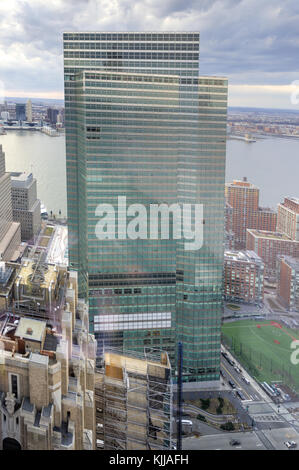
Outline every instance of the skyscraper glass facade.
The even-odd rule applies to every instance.
[[[64,33],[64,58],[69,242],[70,263],[80,274],[80,294],[89,296],[90,310],[90,328],[97,336],[100,353],[104,345],[119,346],[130,349],[157,348],[167,349],[171,359],[175,361],[175,345],[178,340],[184,341],[184,381],[216,380],[219,376],[222,267],[223,260],[224,186],[226,131],[227,83],[225,78],[199,77],[199,33]],[[149,204],[203,204],[203,247],[196,251],[185,251],[184,240],[161,239],[161,229],[155,240],[148,237],[133,239],[99,240],[95,234],[98,221],[97,206],[104,203],[110,204],[117,209],[118,197],[126,197],[126,205],[142,204],[150,214]],[[117,234],[122,216],[116,210],[115,229]],[[175,217],[170,213],[170,226]]]

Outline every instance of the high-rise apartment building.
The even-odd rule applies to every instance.
[[[222,274],[224,230],[224,183],[226,136],[227,82],[225,78],[199,76],[199,34],[195,32],[64,33],[64,60],[69,252],[71,266],[79,272],[80,295],[89,295],[90,315],[90,330],[96,334],[100,353],[105,345],[142,350],[146,347],[162,348],[168,351],[170,359],[174,360],[176,340],[182,340],[184,345],[184,381],[214,381],[219,378]],[[184,250],[184,242],[173,238],[161,240],[159,236],[151,240],[149,233],[133,240],[123,234],[115,240],[99,240],[96,235],[96,227],[100,219],[96,211],[100,203],[110,204],[117,210],[119,197],[125,197],[127,206],[138,203],[144,206],[149,214],[151,204],[203,204],[203,247],[196,251]],[[117,234],[123,216],[117,211],[115,229]]]
[[[246,245],[246,229],[256,229],[270,231],[275,231],[276,229],[277,214],[271,209],[259,207],[259,188],[247,181],[245,176],[242,181],[238,179],[226,184],[225,189],[227,203],[233,208],[232,217],[232,230],[234,234],[235,248],[244,249]]]
[[[244,177],[243,181],[235,180],[231,183],[227,183],[225,186],[226,198],[228,204],[233,208],[232,223],[232,229],[235,235],[235,240],[236,248],[244,248],[246,241],[246,229],[251,228],[256,226],[256,214],[258,210],[259,198],[259,190],[256,186],[249,182]]]
[[[30,172],[30,174],[24,173],[11,173],[12,196],[13,220],[21,224],[21,239],[24,241],[33,240],[39,232],[41,227],[41,216],[40,201],[37,197],[37,193],[36,180]]]
[[[28,122],[32,122],[32,103],[30,99],[28,99],[26,105],[26,118]]]
[[[285,197],[283,203],[278,204],[278,211],[277,216],[278,214],[277,225],[277,230],[288,235],[293,240],[299,241],[299,198]]]

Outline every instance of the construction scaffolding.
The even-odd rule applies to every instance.
[[[158,360],[155,353],[152,357],[150,354],[142,355],[135,352],[120,352],[110,349],[104,352],[103,366],[97,370],[95,385],[96,409],[97,437],[98,448],[103,448],[109,450],[151,450],[172,449],[171,439],[172,433],[172,392],[171,369],[167,353],[161,352]]]

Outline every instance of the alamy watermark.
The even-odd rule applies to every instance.
[[[299,104],[299,80],[294,80],[291,84],[292,87],[294,88],[291,94],[290,98],[291,104],[295,105]]]
[[[299,363],[299,340],[293,340],[291,344],[291,349],[295,349],[294,350],[291,354],[290,360],[293,365],[298,365]]]
[[[136,239],[167,240],[171,239],[176,240],[185,239],[184,249],[188,251],[193,250],[199,250],[203,244],[203,204],[181,204],[175,203],[168,205],[164,203],[160,204],[149,204],[149,214],[146,205],[137,203],[127,206],[126,196],[118,196],[117,212],[112,204],[103,203],[98,205],[94,214],[101,219],[96,224],[95,232],[98,239],[103,240],[123,240],[127,239],[136,240]]]

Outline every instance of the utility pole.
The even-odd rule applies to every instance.
[[[178,368],[177,391],[177,449],[178,451],[182,450],[182,374],[183,352],[183,347],[182,342],[178,342]]]

